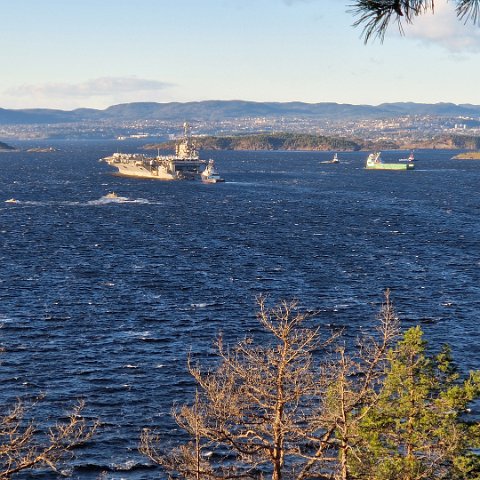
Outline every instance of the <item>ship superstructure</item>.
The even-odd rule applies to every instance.
[[[188,123],[184,123],[184,134],[182,139],[176,144],[175,155],[158,155],[153,157],[142,154],[113,153],[112,155],[102,159],[112,166],[118,169],[118,175],[146,178],[153,178],[163,180],[178,180],[199,178],[207,162],[199,158],[199,155],[193,142],[190,133],[190,127]]]
[[[216,169],[215,164],[213,159],[210,159],[206,167],[202,173],[201,174],[201,178],[204,183],[218,183],[226,181],[220,176],[220,175]]]

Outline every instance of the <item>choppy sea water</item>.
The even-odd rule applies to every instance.
[[[161,475],[137,450],[141,428],[152,427],[177,436],[169,414],[173,404],[190,400],[194,389],[185,367],[189,351],[201,360],[210,358],[215,338],[221,332],[229,343],[257,331],[255,298],[262,293],[273,301],[296,298],[302,308],[319,312],[315,321],[322,325],[344,327],[348,339],[372,325],[387,286],[404,327],[421,324],[432,347],[448,342],[463,369],[480,368],[478,351],[480,300],[480,162],[451,160],[454,151],[416,151],[416,170],[407,172],[379,172],[363,170],[366,152],[340,153],[340,165],[325,164],[332,152],[210,152],[227,183],[208,186],[199,182],[164,182],[115,177],[110,166],[97,160],[119,147],[132,152],[139,145],[107,142],[58,142],[55,153],[0,153],[0,342],[5,351],[0,358],[0,405],[4,405],[19,397],[47,394],[42,407],[45,415],[60,416],[77,397],[86,399],[86,414],[103,423],[95,438],[77,454],[72,477],[80,479],[114,479],[142,480]],[[405,152],[384,152],[384,160],[405,157]],[[117,200],[104,198],[112,190],[124,199]],[[27,478],[51,478],[51,474],[28,474]],[[19,200],[16,204],[4,203],[9,197]]]

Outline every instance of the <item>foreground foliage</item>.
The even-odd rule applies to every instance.
[[[383,41],[386,31],[391,23],[396,23],[400,32],[403,33],[402,22],[412,23],[417,16],[427,12],[434,12],[435,6],[435,0],[355,0],[352,5],[354,13],[359,17],[354,25],[363,27],[363,35],[366,43],[372,37],[376,37]],[[457,17],[466,22],[470,20],[474,23],[478,23],[480,16],[480,0],[455,0]]]
[[[478,445],[478,425],[465,423],[461,417],[468,412],[468,405],[480,395],[480,372],[472,372],[467,379],[461,380],[457,369],[452,362],[450,350],[446,345],[437,356],[428,355],[420,327],[408,329],[399,343],[389,353],[387,371],[378,400],[361,422],[359,431],[364,441],[352,459],[356,466],[356,478],[386,480],[402,480],[480,478],[480,463],[478,458],[470,453],[470,449]]]
[[[229,350],[219,341],[217,345],[218,368],[205,371],[190,362],[189,367],[198,387],[194,403],[175,409],[174,416],[177,423],[192,440],[169,451],[159,447],[165,441],[146,429],[142,434],[141,451],[175,477],[189,479],[263,478],[282,479],[402,480],[479,478],[479,458],[470,450],[478,444],[478,424],[468,424],[464,417],[471,402],[480,396],[480,374],[474,371],[466,380],[461,380],[447,347],[434,357],[429,355],[419,327],[411,329],[400,336],[396,317],[387,292],[375,332],[360,338],[355,348],[347,349],[337,333],[320,334],[319,329],[305,326],[310,319],[296,309],[296,304],[284,302],[269,310],[262,299],[259,304],[259,321],[271,339],[266,343],[248,337]]]

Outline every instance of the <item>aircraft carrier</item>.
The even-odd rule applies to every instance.
[[[184,123],[184,134],[182,139],[176,143],[175,150],[175,155],[158,155],[153,157],[142,154],[116,153],[101,159],[117,169],[119,175],[125,176],[157,179],[162,180],[186,180],[201,179],[201,173],[205,168],[207,161],[200,158],[190,134],[190,127],[188,123]]]

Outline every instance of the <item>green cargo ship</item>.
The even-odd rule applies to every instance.
[[[370,153],[366,162],[365,169],[380,170],[410,170],[414,168],[414,164],[409,162],[410,163],[384,163],[381,159],[381,152]]]

